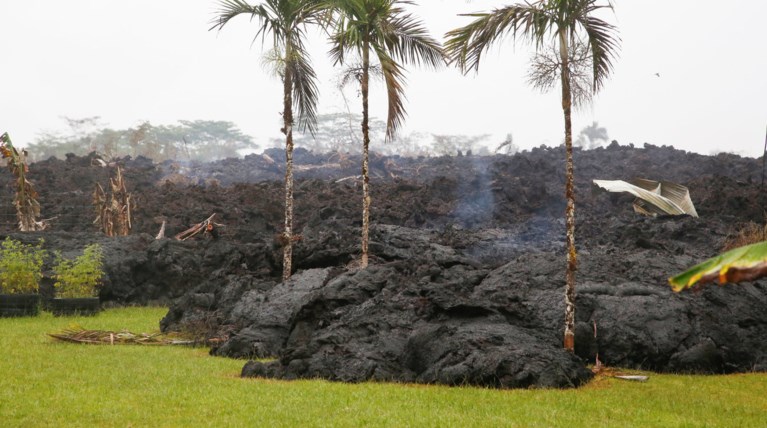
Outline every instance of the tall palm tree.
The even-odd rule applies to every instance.
[[[241,14],[250,15],[251,20],[258,20],[259,28],[254,38],[261,37],[263,42],[270,33],[273,39],[273,49],[268,55],[283,83],[283,126],[280,130],[286,137],[285,210],[285,225],[281,240],[283,247],[283,280],[287,280],[291,274],[292,268],[293,222],[293,129],[294,122],[293,108],[297,108],[299,129],[307,129],[314,134],[316,125],[318,90],[316,83],[316,74],[311,65],[304,41],[308,25],[322,24],[325,14],[321,2],[316,0],[263,0],[259,5],[251,5],[241,0],[221,0],[211,29],[221,29],[231,20]]]
[[[386,139],[390,141],[405,118],[404,97],[404,72],[402,64],[407,63],[423,64],[436,68],[444,64],[444,57],[440,43],[430,36],[421,22],[413,15],[406,12],[402,6],[413,3],[407,0],[326,0],[334,12],[333,28],[331,37],[332,47],[330,54],[336,64],[346,64],[346,53],[351,52],[359,55],[360,63],[352,72],[358,80],[362,97],[362,116],[363,151],[362,156],[363,200],[362,249],[360,268],[368,266],[369,216],[371,202],[369,176],[369,85],[371,69],[371,56],[376,59],[387,90],[388,108],[386,127]]]
[[[446,49],[451,62],[455,64],[465,73],[472,69],[478,70],[481,55],[503,36],[509,34],[515,39],[521,36],[535,43],[536,51],[546,46],[547,41],[558,45],[560,61],[562,101],[565,123],[566,173],[566,221],[567,267],[566,272],[564,348],[574,352],[575,312],[575,274],[577,263],[575,244],[574,189],[574,170],[572,152],[572,135],[571,114],[572,104],[570,59],[571,55],[570,49],[583,37],[591,56],[593,80],[592,91],[597,92],[611,72],[619,41],[615,27],[594,15],[598,10],[613,7],[610,1],[605,5],[598,5],[596,0],[538,0],[499,8],[487,13],[475,13],[467,15],[476,19],[467,25],[447,33]]]

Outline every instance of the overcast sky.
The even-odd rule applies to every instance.
[[[41,131],[64,130],[63,118],[101,117],[105,125],[121,129],[149,119],[153,124],[170,124],[181,119],[225,120],[233,122],[263,146],[280,135],[281,83],[261,66],[262,44],[251,44],[257,26],[243,16],[221,31],[208,31],[217,4],[216,0],[0,0],[0,132],[7,131],[19,147],[32,142]],[[706,154],[723,151],[761,157],[767,123],[767,0],[731,0],[724,3],[711,0],[615,0],[615,14],[606,16],[619,27],[622,44],[614,73],[592,105],[574,116],[575,133],[595,120],[608,129],[609,137],[622,143],[669,145]],[[494,134],[489,145],[497,145],[509,132],[521,148],[560,144],[563,138],[563,119],[558,92],[542,95],[525,83],[531,48],[505,40],[488,54],[478,73],[465,76],[454,70],[411,70],[408,75],[406,132],[417,131],[441,134]],[[470,21],[456,14],[488,10],[515,0],[421,0],[412,10],[422,18],[434,36],[441,40],[445,32]],[[312,33],[311,50],[321,83],[321,114],[347,110],[335,85],[338,73],[327,59],[327,43],[320,33]],[[371,93],[371,113],[384,119],[387,104],[380,84]],[[345,92],[353,111],[359,111],[360,100],[352,89]]]

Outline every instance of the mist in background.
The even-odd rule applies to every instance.
[[[147,122],[155,126],[179,126],[181,120],[232,123],[262,149],[280,138],[281,83],[261,67],[262,41],[252,41],[257,27],[242,16],[221,32],[209,31],[217,2],[210,0],[135,0],[127,3],[108,0],[28,0],[0,2],[0,132],[8,131],[18,146],[28,146],[43,137],[67,132],[67,119],[97,117],[107,128],[132,130]],[[619,27],[622,44],[614,72],[601,94],[573,117],[576,133],[596,122],[621,144],[652,143],[708,154],[724,151],[761,157],[767,123],[767,59],[762,18],[767,15],[767,1],[730,0],[725,7],[713,7],[713,1],[615,1],[615,15],[606,17]],[[559,145],[564,137],[558,91],[542,95],[525,83],[533,48],[521,44],[514,46],[510,40],[487,54],[478,74],[461,75],[457,70],[429,71],[409,70],[406,90],[408,117],[401,134],[410,146],[435,141],[434,136],[488,136],[481,141],[491,151],[512,136],[516,148]],[[326,55],[328,48],[323,34],[315,32],[309,48],[321,82],[320,114],[358,114],[361,102],[352,87],[341,93],[337,88],[339,70],[333,68]],[[411,8],[439,40],[448,30],[468,23],[469,19],[457,15],[514,3],[509,1],[423,0]],[[382,83],[371,90],[371,115],[385,120],[386,102]],[[382,137],[372,141],[372,150],[384,151]],[[583,147],[591,145],[593,135],[584,134]]]

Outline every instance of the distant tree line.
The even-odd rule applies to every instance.
[[[145,156],[156,161],[173,160],[189,160],[212,161],[229,157],[239,157],[242,150],[255,150],[257,146],[251,137],[243,133],[232,122],[198,120],[192,121],[182,120],[174,125],[153,125],[149,122],[144,122],[134,127],[118,130],[100,126],[99,116],[80,119],[65,118],[69,126],[69,130],[65,132],[44,134],[27,147],[31,161],[37,161],[55,157],[62,159],[69,153],[84,155],[94,151],[108,158],[127,156]]]
[[[412,157],[425,156],[454,156],[460,154],[490,155],[491,153],[486,144],[490,134],[474,135],[445,135],[422,132],[413,132],[408,134],[400,133],[383,144],[377,145],[374,151],[387,156],[396,155]],[[296,132],[294,136],[294,145],[319,153],[338,152],[360,154],[362,150],[362,134],[359,124],[362,120],[361,114],[340,113],[321,114],[317,116],[316,130],[313,136],[309,132],[304,133]],[[369,122],[370,133],[373,139],[381,141],[385,140],[386,123],[378,118],[370,117]],[[283,141],[279,139],[271,139],[272,144],[278,145]]]

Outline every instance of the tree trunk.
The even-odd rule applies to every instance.
[[[285,226],[283,236],[283,270],[282,279],[284,281],[290,278],[292,270],[293,220],[293,147],[292,126],[293,122],[292,111],[292,76],[289,57],[290,53],[286,48],[286,64],[284,74],[284,109],[283,114],[284,124],[282,131],[286,136],[286,145],[285,149],[286,157],[285,188]]]
[[[363,107],[362,129],[363,137],[362,168],[363,192],[362,240],[361,245],[362,253],[360,263],[360,268],[364,270],[368,265],[369,229],[369,214],[371,202],[371,198],[369,192],[369,145],[370,141],[369,134],[368,102],[369,92],[369,43],[366,41],[363,48],[363,70],[361,80],[361,88]]]
[[[570,82],[568,40],[565,31],[559,31],[560,47],[562,94],[562,105],[565,123],[566,173],[566,234],[567,256],[565,299],[565,315],[564,348],[574,353],[575,339],[575,274],[577,266],[577,257],[575,245],[575,219],[574,215],[575,205],[574,182],[574,170],[572,140],[571,107],[572,101]]]

